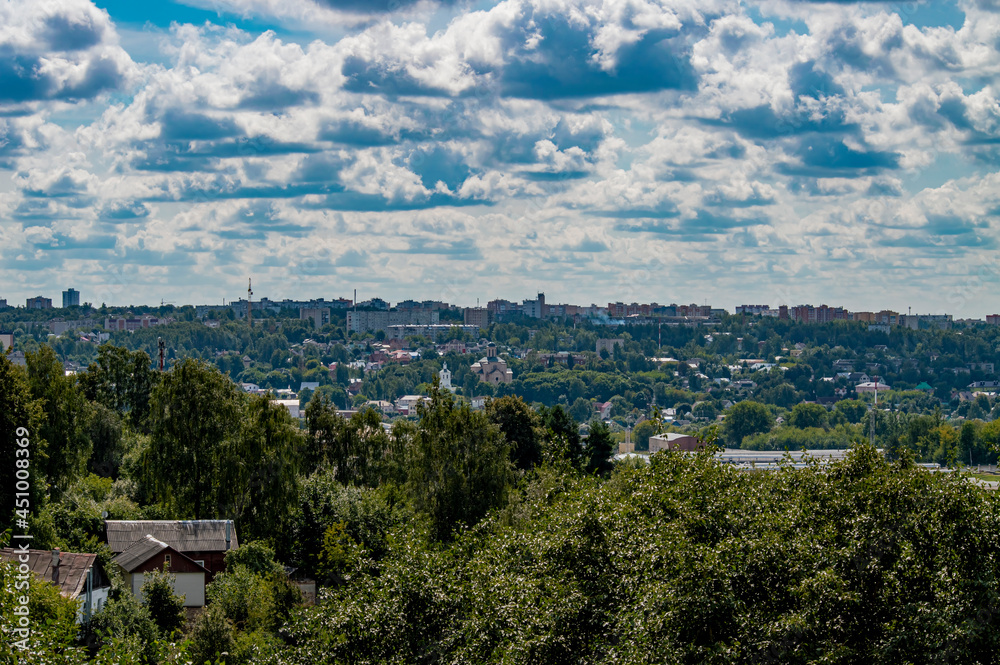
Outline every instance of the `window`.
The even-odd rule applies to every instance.
[[[204,560],[194,560],[196,561],[194,562],[203,567],[205,566],[205,564]]]
[[[165,565],[169,568],[171,565],[171,555],[169,554],[165,554],[164,561],[165,561]]]

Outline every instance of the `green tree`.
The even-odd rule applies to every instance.
[[[770,431],[774,424],[774,417],[764,404],[750,400],[746,400],[736,404],[728,409],[723,424],[723,433],[727,442],[734,447],[740,447],[744,437]]]
[[[184,598],[174,595],[175,576],[165,569],[150,572],[145,574],[141,588],[143,602],[160,635],[165,638],[169,638],[172,634],[183,626],[185,621]]]
[[[808,428],[826,428],[828,425],[828,412],[822,405],[801,403],[795,406],[792,410],[787,421],[789,426],[801,429]]]
[[[418,404],[419,423],[408,452],[406,488],[417,509],[429,516],[433,535],[438,539],[447,539],[458,524],[473,525],[491,509],[505,505],[513,480],[507,442],[499,428],[488,420],[485,414],[472,411],[466,402],[456,405],[449,394],[441,390],[435,381],[429,396],[430,402]]]
[[[577,397],[569,408],[570,415],[579,423],[587,422],[593,414],[594,410],[593,405],[591,401],[582,397]]]
[[[868,409],[867,405],[863,401],[855,399],[845,399],[835,403],[834,407],[836,411],[842,413],[849,423],[854,424],[860,423],[866,416]]]
[[[565,460],[574,466],[580,466],[582,454],[582,447],[578,424],[559,404],[551,408],[543,409],[540,414],[543,427],[542,448],[543,458],[547,461]]]
[[[516,468],[524,470],[532,468],[541,461],[540,427],[542,422],[537,413],[518,396],[505,396],[487,401],[485,411],[486,417],[500,429],[510,446],[511,459]]]
[[[226,618],[224,608],[220,605],[209,605],[198,618],[188,637],[192,642],[190,653],[193,663],[214,663],[223,654],[231,654],[235,649],[236,645],[233,624]]]
[[[8,475],[4,482],[0,483],[0,500],[4,501],[0,512],[0,533],[13,524],[13,509],[19,507],[27,511],[29,506],[37,506],[44,495],[43,483],[31,482],[32,457],[38,452],[40,425],[42,421],[41,404],[32,397],[24,371],[11,363],[5,354],[0,353],[0,460]],[[30,489],[30,497],[21,497],[21,502],[15,502],[15,493],[18,489],[15,475],[19,469],[23,469],[29,477],[25,481]]]
[[[145,432],[150,399],[152,391],[158,380],[158,374],[152,369],[149,356],[143,351],[132,351],[105,343],[98,350],[97,360],[89,366],[87,372],[80,375],[79,380],[84,393],[89,400],[98,402],[124,415],[132,426]]]
[[[239,431],[236,435],[224,438],[218,456],[216,491],[217,514],[242,522],[245,535],[254,538],[272,537],[281,532],[289,507],[295,504],[298,490],[298,460],[303,438],[284,406],[271,403],[267,397],[257,395],[240,401]]]
[[[649,438],[659,433],[660,429],[655,421],[649,420],[645,420],[636,424],[631,433],[631,437],[636,451],[649,451]]]
[[[28,382],[32,397],[40,403],[44,411],[43,421],[37,435],[39,443],[38,452],[32,460],[32,466],[43,474],[57,495],[63,491],[77,479],[84,470],[91,453],[91,442],[88,436],[89,406],[85,398],[78,390],[74,376],[66,376],[62,365],[52,348],[43,344],[36,353],[26,353]]]
[[[612,459],[615,447],[609,427],[597,418],[589,423],[589,433],[586,441],[587,445],[584,451],[587,462],[585,468],[588,472],[603,476],[610,472],[613,466]]]
[[[196,360],[186,359],[175,364],[154,389],[150,400],[151,434],[147,466],[149,479],[162,503],[173,503],[182,516],[201,519],[216,517],[215,492],[223,460],[222,452],[230,447],[225,444],[239,432],[242,392],[215,368]]]

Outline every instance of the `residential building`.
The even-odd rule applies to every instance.
[[[272,399],[271,403],[285,407],[288,411],[291,417],[296,419],[301,417],[300,404],[300,400],[296,399]]]
[[[381,298],[376,297],[369,300],[356,303],[357,308],[381,311],[388,311],[390,308],[389,303]]]
[[[511,301],[498,299],[487,302],[487,309],[493,320],[497,321],[506,319],[511,316],[517,315],[522,313],[521,306]]]
[[[523,300],[522,305],[522,312],[526,317],[540,319],[546,317],[548,313],[545,301],[545,297],[544,293],[538,293],[536,299],[532,300]]]
[[[59,588],[60,596],[81,602],[77,616],[77,623],[85,623],[93,613],[101,610],[107,601],[111,583],[102,573],[95,554],[62,552],[58,549],[48,550],[30,549],[26,552],[12,548],[0,549],[0,558],[19,564],[25,564],[35,577],[52,583]]]
[[[395,403],[396,412],[401,415],[412,415],[416,414],[418,404],[422,402],[429,402],[429,397],[418,395],[405,395],[405,396],[398,398]]]
[[[379,330],[388,331],[391,326],[404,326],[419,325],[423,326],[438,325],[441,316],[437,310],[416,309],[404,309],[406,310],[383,311],[347,311],[347,331],[352,332],[375,332]]]
[[[435,324],[428,325],[422,324],[402,324],[387,326],[388,338],[391,340],[402,340],[412,336],[424,336],[435,342],[449,335],[456,328],[468,333],[473,336],[478,336],[480,330],[478,326]],[[437,311],[428,313],[437,315]]]
[[[79,292],[72,288],[70,288],[62,292],[62,307],[66,308],[80,305],[80,296]]]
[[[64,321],[52,321],[48,324],[52,333],[58,336],[68,331],[83,329],[88,329],[97,327],[102,323],[96,319],[80,319],[82,320]]]
[[[623,338],[601,338],[597,340],[596,345],[595,352],[599,354],[603,351],[607,351],[609,355],[613,355],[615,345],[616,346],[621,346],[623,351],[625,346]]]
[[[967,366],[968,369],[974,371],[981,371],[986,373],[993,374],[995,365],[991,362],[987,362],[977,363],[968,363]]]
[[[0,353],[6,353],[8,349],[13,348],[13,333],[0,332]]]
[[[694,451],[703,446],[704,444],[699,442],[697,437],[685,434],[675,433],[664,433],[649,437],[649,452],[652,453],[664,450],[673,450]]]
[[[28,298],[26,301],[26,309],[52,309],[52,301],[50,298],[46,298],[42,296],[37,296],[34,298]]]
[[[10,307],[9,306],[6,299],[0,299],[0,310],[6,309]]]
[[[887,391],[891,389],[889,385],[875,381],[869,381],[855,385],[855,392],[859,394],[880,392]]]
[[[208,572],[209,582],[216,573],[225,572],[225,556],[228,551],[239,548],[239,542],[233,520],[105,520],[107,542],[114,555],[122,554],[134,544],[145,541],[148,548],[148,535],[188,557]]]
[[[470,326],[474,326],[480,329],[484,329],[489,327],[490,319],[489,312],[486,308],[477,307],[473,308],[465,308],[463,314],[464,324]]]
[[[120,331],[132,331],[164,324],[172,321],[172,319],[159,319],[155,317],[145,315],[139,318],[118,318],[114,319],[110,318],[105,318],[104,325],[105,330]]]
[[[511,383],[513,379],[513,372],[507,366],[506,361],[497,356],[496,346],[491,343],[487,346],[486,356],[482,358],[471,366],[471,371],[482,381],[491,383],[495,385],[501,383]]]
[[[313,320],[313,325],[315,330],[319,330],[324,326],[329,324],[331,320],[331,309],[328,307],[317,307],[313,308],[299,308],[299,320]]]
[[[183,607],[203,607],[205,603],[205,589],[210,573],[204,565],[157,538],[147,534],[130,545],[112,560],[121,570],[125,584],[137,599],[142,603],[142,586],[147,574],[164,569],[171,574],[174,595],[183,597]]]
[[[1000,314],[995,314],[993,315],[987,315],[986,319],[986,323],[990,325],[1000,325]],[[0,301],[0,309],[2,309],[6,301]]]
[[[613,406],[613,402],[607,401],[609,402],[599,402],[594,404],[595,412],[602,421],[610,419]]]
[[[898,316],[900,326],[915,330],[930,330],[937,329],[944,330],[951,329],[953,321],[952,315],[943,314],[931,315],[933,314],[921,315],[902,314]]]
[[[824,304],[817,307],[810,305],[802,305],[795,307],[789,308],[789,318],[794,321],[805,323],[825,323],[837,320],[847,320],[849,315],[848,311],[842,307],[830,307]]]

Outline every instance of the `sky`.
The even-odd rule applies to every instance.
[[[0,296],[15,306],[40,293],[55,300],[70,286],[93,304],[212,304],[244,296],[251,276],[256,298],[335,298],[436,299],[467,306],[500,297],[518,301],[545,291],[548,303],[694,302],[732,309],[736,304],[818,304],[979,317],[1000,311],[1000,0],[913,2],[666,0],[190,0],[138,3],[131,0],[7,0],[0,4]]]

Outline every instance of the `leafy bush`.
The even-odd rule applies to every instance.
[[[145,574],[141,589],[143,601],[161,636],[168,637],[183,626],[186,620],[182,597],[178,597],[174,593],[175,576],[165,571],[156,570]]]
[[[189,635],[190,642],[189,653],[193,663],[201,665],[208,662],[215,663],[218,656],[225,660],[227,655],[234,652],[236,644],[232,625],[226,617],[222,607],[217,605],[210,605],[201,613]]]

